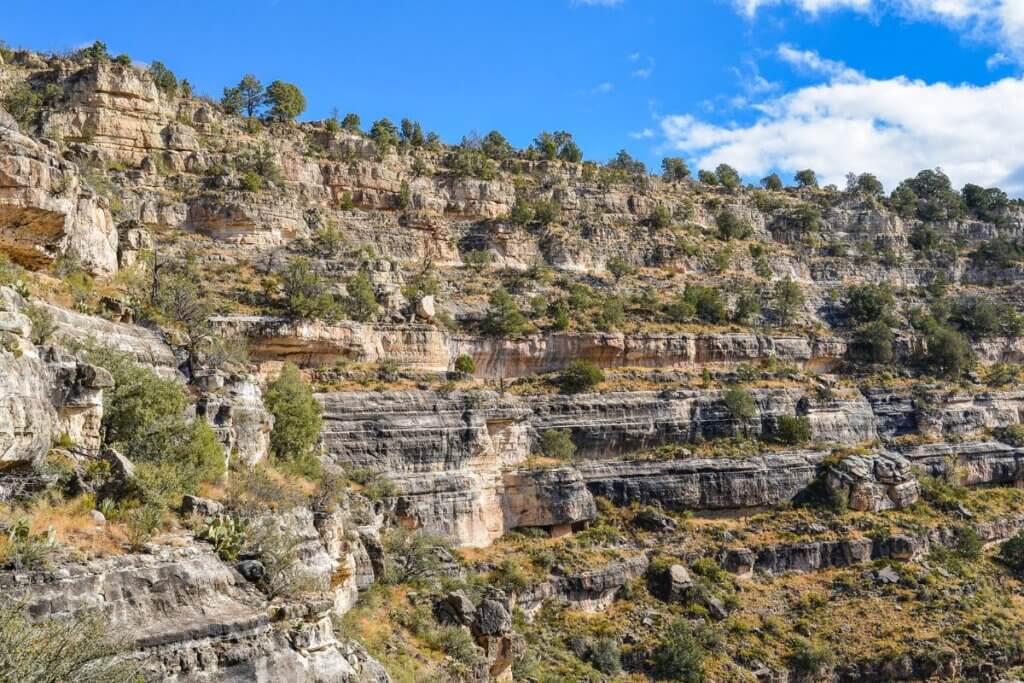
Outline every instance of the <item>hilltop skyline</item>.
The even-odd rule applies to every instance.
[[[556,0],[503,6],[455,2],[436,5],[386,3],[220,3],[214,7],[186,6],[171,17],[157,9],[114,2],[87,8],[61,1],[46,7],[12,2],[1,38],[12,46],[44,51],[74,49],[97,39],[143,63],[159,60],[195,85],[196,92],[217,98],[247,71],[267,82],[280,78],[298,84],[310,102],[303,119],[324,119],[334,110],[359,113],[365,125],[378,118],[414,118],[452,144],[468,133],[500,130],[517,146],[526,147],[541,129],[573,132],[587,159],[606,161],[622,147],[655,170],[663,155],[684,155],[694,168],[730,163],[751,183],[773,170],[788,176],[801,167],[815,168],[824,182],[842,183],[847,171],[876,173],[888,189],[920,169],[941,166],[958,186],[968,182],[999,186],[1016,196],[1024,195],[1024,168],[1013,156],[1024,144],[1015,122],[1024,114],[1024,84],[1019,73],[1024,47],[1024,11],[1003,0],[750,0],[661,3],[645,0]]]

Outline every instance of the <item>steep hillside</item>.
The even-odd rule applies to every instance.
[[[540,134],[530,149],[514,150],[497,131],[448,146],[413,122],[376,121],[364,133],[356,117],[297,123],[290,90],[246,116],[240,86],[219,102],[200,97],[157,63],[145,70],[97,45],[67,56],[0,50],[0,584],[7,586],[0,643],[50,666],[61,657],[16,633],[90,633],[66,648],[110,680],[240,681],[597,680],[766,681],[1003,680],[1023,667],[1024,425],[1023,343],[1024,205],[993,188],[952,188],[942,171],[923,171],[886,194],[872,174],[851,175],[848,188],[818,187],[810,170],[786,188],[776,176],[747,188],[727,165],[692,177],[682,160],[668,158],[657,176],[624,153],[607,163],[585,162],[568,133]],[[32,680],[30,670],[0,661],[2,674]]]

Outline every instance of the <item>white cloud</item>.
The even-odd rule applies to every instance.
[[[688,115],[665,116],[659,121],[667,146],[695,157],[701,167],[711,168],[722,162],[735,166],[744,176],[759,177],[776,168],[786,171],[812,167],[828,182],[841,183],[847,172],[873,172],[889,187],[922,169],[941,166],[958,186],[968,182],[1000,186],[1016,195],[1024,195],[1024,128],[1018,124],[1024,117],[1024,79],[1009,78],[984,86],[927,83],[901,77],[887,80],[837,80],[800,89],[760,103],[756,120],[746,125],[716,125]]]
[[[646,139],[650,139],[654,138],[656,134],[654,130],[650,128],[645,128],[640,131],[634,132],[630,132],[629,135],[631,138],[641,140]]]
[[[803,11],[816,15],[824,11],[840,9],[851,9],[864,12],[870,10],[872,6],[872,0],[735,0],[737,7],[749,17],[754,17],[760,8],[785,3],[793,4]]]
[[[732,0],[738,10],[749,18],[755,17],[759,10],[766,7],[787,4],[813,15],[836,10],[852,10],[865,13],[880,10],[889,10],[911,20],[939,22],[964,33],[974,39],[999,45],[1019,62],[1024,62],[1024,1],[1020,0]]]
[[[798,69],[814,74],[840,80],[855,81],[864,78],[861,73],[848,67],[842,62],[821,57],[819,53],[809,50],[801,50],[791,45],[783,44],[777,48],[777,54],[780,59]]]

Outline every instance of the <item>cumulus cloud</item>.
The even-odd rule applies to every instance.
[[[754,18],[760,9],[777,5],[790,5],[812,15],[835,10],[852,10],[860,12],[868,12],[887,9],[911,20],[939,22],[964,33],[975,39],[999,45],[1018,61],[1024,61],[1024,3],[1020,0],[733,0],[738,10],[749,18]]]
[[[843,62],[825,58],[815,51],[800,49],[788,44],[782,44],[777,49],[777,55],[783,61],[798,69],[812,74],[824,76],[839,80],[854,81],[862,79],[863,75],[859,72],[846,66]]]
[[[777,168],[789,172],[810,166],[826,181],[841,184],[847,172],[873,172],[889,187],[922,169],[941,166],[958,186],[968,182],[999,186],[1018,196],[1024,195],[1024,160],[1018,152],[1024,148],[1024,128],[1018,124],[1024,115],[1024,79],[1009,78],[984,86],[931,83],[901,77],[885,80],[862,78],[854,80],[836,79],[824,84],[806,87],[759,103],[757,119],[747,125],[718,125],[687,115],[664,116],[659,122],[666,146],[695,158],[701,167],[711,168],[720,163],[729,163],[747,177],[759,177]]]

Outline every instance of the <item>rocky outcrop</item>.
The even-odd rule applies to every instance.
[[[898,534],[873,538],[856,537],[770,545],[759,548],[730,548],[720,552],[719,561],[726,570],[744,576],[751,576],[755,573],[777,575],[789,572],[803,573],[870,563],[876,560],[910,561],[923,557],[935,546],[954,547],[958,541],[959,530],[954,528],[939,528],[920,535]],[[987,543],[997,543],[1013,536],[1024,526],[1024,517],[1014,516],[971,525],[980,540]]]
[[[55,326],[50,341],[69,347],[92,346],[114,349],[130,356],[139,363],[155,369],[160,375],[177,378],[179,362],[172,348],[159,333],[150,329],[130,324],[110,321],[100,317],[80,313],[42,302],[38,302],[52,318]]]
[[[491,378],[511,378],[564,369],[571,361],[579,359],[590,361],[601,367],[666,367],[697,368],[707,365],[732,365],[772,359],[809,369],[828,370],[841,360],[846,351],[846,343],[838,338],[774,337],[751,334],[645,334],[607,333],[558,333],[514,339],[456,337],[452,339],[452,358],[467,355],[474,359],[476,376]]]
[[[0,287],[0,463],[16,463],[29,464],[38,462],[58,440],[68,440],[81,450],[94,452],[99,449],[103,390],[112,386],[112,379],[107,371],[79,361],[68,354],[53,348],[37,348],[32,343],[32,321],[19,311],[27,304],[10,289]]]
[[[54,571],[0,572],[5,599],[21,605],[33,619],[96,613],[108,622],[112,630],[128,639],[129,657],[138,660],[148,679],[171,681],[265,682],[280,681],[388,681],[383,669],[361,649],[336,641],[329,619],[310,608],[304,608],[294,617],[274,620],[264,597],[201,544],[184,548],[161,548],[150,554],[114,557],[82,564],[67,564]]]
[[[663,367],[698,368],[707,365],[734,365],[772,359],[809,369],[828,370],[844,357],[846,344],[838,338],[772,337],[749,334],[716,334],[628,335],[621,333],[555,333],[515,339],[453,336],[438,326],[421,323],[298,322],[271,316],[219,316],[210,320],[224,336],[246,336],[251,342],[251,353],[256,360],[287,360],[306,367],[329,366],[341,359],[367,363],[390,362],[411,369],[435,372],[450,370],[459,356],[468,356],[474,360],[474,375],[481,378],[512,378],[560,370],[576,359],[585,359],[603,367]]]
[[[427,324],[366,324],[355,322],[331,324],[320,322],[296,322],[283,318],[264,316],[222,316],[210,320],[224,337],[243,336],[250,340],[250,355],[255,360],[287,360],[304,367],[332,365],[341,359],[368,363],[393,362],[407,368],[436,372],[446,371],[455,362],[449,353],[447,335],[442,329]]]
[[[649,563],[647,555],[636,555],[578,572],[568,572],[553,576],[515,595],[515,607],[522,610],[527,617],[532,619],[547,600],[553,600],[568,604],[571,608],[590,613],[602,612],[609,607],[626,584],[644,575]]]
[[[500,494],[505,529],[511,529],[528,527],[549,529],[552,535],[559,535],[584,526],[597,517],[596,505],[579,472],[570,466],[559,468],[511,471],[504,474]]]
[[[996,484],[1020,486],[1024,479],[1024,449],[1015,448],[1003,443],[991,441],[976,442],[927,444],[904,449],[900,452],[924,475],[951,479],[967,486]]]
[[[827,454],[819,452],[796,452],[787,454],[773,454],[750,458],[692,459],[664,461],[624,461],[583,463],[579,468],[588,488],[594,495],[606,498],[618,505],[629,505],[635,502],[658,505],[672,510],[723,510],[768,507],[790,500],[816,478],[819,465]]]
[[[36,269],[49,265],[61,254],[73,255],[90,271],[98,275],[110,275],[118,271],[117,252],[118,236],[106,202],[84,183],[75,165],[62,159],[51,143],[47,145],[22,134],[13,125],[0,125],[0,250],[26,267]]]
[[[869,456],[850,456],[828,466],[824,482],[832,495],[840,495],[852,510],[877,512],[907,507],[917,501],[920,493],[920,486],[912,471],[911,461],[895,453],[881,453]]]
[[[245,466],[252,467],[268,455],[270,447],[270,434],[273,427],[274,419],[262,402],[262,389],[252,376],[226,375],[219,372],[208,372],[195,380],[204,389],[196,404],[196,414],[212,426],[229,456],[235,454]]]

